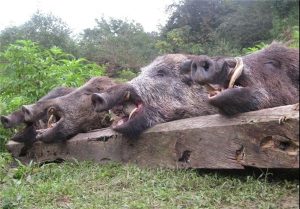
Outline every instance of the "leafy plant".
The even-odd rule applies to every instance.
[[[129,69],[124,69],[126,70],[121,70],[117,72],[117,80],[122,81],[120,82],[125,82],[130,80],[137,76],[137,73],[136,73]]]
[[[53,16],[52,14],[45,14],[38,11],[32,15],[30,19],[23,24],[18,26],[10,27],[4,29],[0,34],[0,50],[4,50],[4,48],[12,44],[17,40],[31,40],[37,43],[41,46],[45,48],[50,48],[54,46],[57,46],[61,48],[65,51],[70,52],[76,55],[78,54],[78,46],[71,36],[72,31],[69,27],[61,18]]]
[[[299,48],[299,26],[294,26],[292,29],[292,40],[290,46],[292,47]]]
[[[245,54],[249,54],[257,51],[267,46],[268,45],[262,42],[259,43],[252,47],[245,48],[241,51]]]
[[[0,114],[6,114],[15,110],[24,104],[33,103],[48,92],[55,87],[60,86],[78,87],[87,81],[90,77],[105,75],[104,67],[90,62],[83,58],[77,59],[72,55],[66,53],[58,47],[53,47],[49,49],[42,48],[37,44],[29,40],[18,40],[4,51],[0,53],[0,79],[1,83],[0,90]],[[1,143],[7,137],[8,131],[0,128],[0,137]]]
[[[85,30],[80,41],[81,51],[82,55],[90,60],[100,63],[106,64],[110,67],[120,66],[124,68],[138,69],[157,55],[157,51],[154,46],[156,37],[154,33],[146,33],[141,25],[132,21],[123,20],[111,18],[109,19],[101,18],[96,20],[96,25],[94,28]]]
[[[9,168],[9,164],[12,160],[12,158],[10,154],[6,153],[0,153],[0,184],[2,183],[7,175]]]
[[[14,110],[22,104],[27,103],[31,103],[35,101],[52,89],[57,86],[64,86],[77,87],[83,84],[88,79],[94,76],[99,76],[104,74],[104,68],[93,63],[90,63],[83,58],[79,59],[74,58],[74,56],[67,54],[57,47],[53,47],[49,49],[43,49],[33,42],[28,40],[20,40],[9,46],[5,51],[0,54],[0,57],[3,63],[0,70],[2,78],[2,84],[0,88],[1,95],[0,100],[0,106],[5,107],[5,111],[3,109],[1,113]]]

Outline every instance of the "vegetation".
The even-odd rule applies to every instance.
[[[10,111],[18,107],[23,103],[31,103],[37,100],[55,87],[60,86],[66,86],[77,87],[83,84],[88,79],[94,76],[104,75],[104,69],[96,64],[90,63],[84,59],[77,59],[70,54],[64,53],[59,47],[53,47],[49,49],[43,49],[31,41],[18,41],[14,44],[11,44],[5,51],[0,54],[1,63],[1,78],[2,84],[0,88],[1,95],[0,102],[3,104],[0,106],[10,105],[6,108]]]
[[[277,208],[293,208],[298,206],[299,181],[296,177],[279,179],[270,173],[262,173],[256,176],[252,174],[245,175],[245,173],[233,175],[225,172],[186,170],[152,169],[141,168],[131,165],[108,164],[104,165],[98,165],[90,162],[54,164],[47,164],[40,166],[33,164],[27,166],[20,164],[15,168],[11,168],[4,163],[9,161],[9,156],[2,156],[2,165],[3,170],[0,174],[0,204],[4,208],[134,208],[218,208],[262,208],[266,209]]]
[[[75,40],[73,40],[71,36],[71,32],[72,32],[67,24],[63,22],[63,20],[50,14],[43,14],[38,11],[26,22],[20,26],[9,27],[0,32],[0,50],[2,51],[17,40],[30,40],[37,43],[44,48],[50,48],[54,46],[58,47],[69,53],[77,55],[77,48]]]
[[[118,71],[116,77],[117,75],[117,80],[121,82],[125,82],[130,80],[137,76],[137,73],[136,73],[129,69],[126,69]]]
[[[105,68],[108,75],[122,81],[130,80],[137,75],[139,68],[147,63],[159,54],[166,53],[184,53],[218,55],[239,55],[253,52],[261,48],[275,39],[289,43],[293,47],[299,47],[299,0],[251,1],[203,0],[200,5],[198,0],[182,0],[169,6],[170,17],[166,25],[162,27],[160,33],[147,33],[139,23],[126,20],[100,18],[96,20],[96,27],[85,29],[78,39],[74,39],[68,26],[58,17],[37,12],[26,22],[22,25],[8,28],[0,31],[0,114],[6,114],[26,103],[32,103],[56,86],[79,86],[90,77],[97,75],[103,75]],[[7,132],[0,128],[0,141],[7,137]]]
[[[21,41],[21,40],[8,46],[6,50],[0,53],[0,80],[1,84],[0,89],[0,114],[2,115],[7,114],[17,109],[24,104],[29,104],[33,103],[43,96],[55,87],[60,86],[78,87],[87,81],[90,77],[104,75],[104,67],[98,65],[90,62],[83,58],[77,59],[73,56],[64,52],[59,48],[55,46],[49,49],[45,49],[31,41]],[[0,151],[4,149],[4,144],[12,133],[13,130],[4,130],[1,125],[0,130]]]
[[[182,52],[199,54],[220,55],[231,55],[240,54],[244,48],[252,47],[262,42],[266,43],[270,43],[274,40],[289,41],[296,41],[293,46],[298,47],[299,39],[292,36],[299,31],[299,1],[295,0],[290,0],[282,1],[278,0],[268,1],[235,1],[219,0],[201,1],[201,5],[198,0],[183,0],[178,3],[170,5],[169,10],[171,15],[167,23],[162,30],[161,37],[157,44],[161,52]]]
[[[136,70],[152,59],[157,56],[157,51],[155,48],[155,35],[144,32],[143,28],[140,24],[132,22],[115,19],[106,20],[104,17],[96,20],[97,25],[92,29],[86,29],[82,35],[82,38],[80,42],[81,50],[81,55],[88,58],[90,60],[99,63],[104,63],[108,65],[108,73],[117,69],[129,68]]]
[[[218,55],[234,55],[243,53],[244,49],[263,43],[268,44],[275,40],[287,42],[294,47],[298,47],[299,43],[299,0],[248,1],[216,0],[202,0],[200,5],[199,0],[181,0],[169,6],[168,11],[170,16],[167,22],[158,33],[147,33],[140,24],[132,21],[104,17],[96,19],[96,27],[86,29],[75,39],[69,27],[58,17],[37,12],[24,25],[7,28],[0,32],[0,51],[5,50],[9,44],[13,43],[17,40],[32,40],[44,48],[50,48],[55,46],[77,57],[83,57],[98,64],[106,64],[109,75],[115,76],[117,70],[130,69],[136,71],[159,54],[166,53],[184,53]]]
[[[182,0],[169,6],[168,11],[170,15],[168,22],[158,33],[146,33],[141,25],[132,21],[102,18],[97,19],[95,28],[87,28],[75,39],[69,27],[58,17],[38,12],[22,25],[6,28],[0,32],[0,115],[7,114],[23,105],[34,102],[55,86],[81,86],[89,77],[107,74],[123,82],[131,79],[138,74],[138,69],[160,54],[167,53],[184,53],[218,55],[240,55],[250,53],[260,49],[274,40],[283,41],[293,47],[299,47],[299,0],[251,1],[203,0],[200,5],[198,0]],[[228,208],[290,208],[298,206],[299,180],[275,180],[267,173],[257,177],[251,174],[243,175],[226,175],[216,172],[198,172],[194,170],[143,169],[128,165],[124,166],[116,164],[96,165],[88,162],[38,165],[32,163],[28,166],[18,163],[15,167],[10,166],[11,156],[5,152],[4,144],[16,130],[5,130],[0,126],[0,205],[4,208]]]

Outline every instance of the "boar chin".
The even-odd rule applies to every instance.
[[[41,129],[37,130],[37,134],[36,139],[42,141],[46,143],[50,143],[56,141],[63,141],[69,139],[67,138],[72,136],[71,135],[61,130],[64,130],[62,126],[62,120],[61,122],[56,124],[55,126],[44,129]]]
[[[132,111],[129,115],[125,115],[116,119],[115,120],[112,126],[113,130],[114,130],[123,134],[129,137],[136,137],[143,131],[149,127],[150,127],[145,113],[148,110],[142,106],[144,105],[140,105]]]
[[[102,93],[100,94],[96,93],[92,95],[92,104],[96,112],[106,111],[110,111],[110,120],[113,121],[111,126],[114,130],[123,134],[130,137],[135,137],[139,135],[142,131],[151,126],[148,120],[147,113],[151,112],[149,108],[145,107],[144,103],[140,97],[134,90],[131,86],[127,85],[117,85],[107,91],[110,93]]]
[[[64,120],[64,114],[60,110],[53,107],[50,107],[47,112],[47,124],[45,128],[43,128],[36,130],[37,135],[35,139],[40,140],[44,142],[49,142],[56,141],[56,139],[60,139],[64,140],[66,137],[67,133],[62,133],[62,128]]]
[[[32,123],[27,123],[25,127],[15,134],[11,139],[13,141],[24,143],[28,143],[29,144],[33,143],[36,139],[36,128],[34,124]]]

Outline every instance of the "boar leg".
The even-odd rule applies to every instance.
[[[221,112],[222,113],[226,115],[233,115],[238,113],[251,111],[256,110],[257,110],[263,106],[263,103],[260,101],[264,101],[264,94],[262,94],[259,90],[246,87],[242,88],[235,88],[223,91],[220,93],[216,95],[209,98],[209,103],[214,106],[218,108]]]

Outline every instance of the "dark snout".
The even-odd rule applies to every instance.
[[[23,112],[24,116],[24,120],[27,122],[33,122],[34,120],[34,115],[32,105],[23,105],[21,108]]]
[[[4,128],[12,128],[19,125],[24,122],[24,115],[22,111],[20,110],[18,110],[14,112],[9,115],[5,116],[0,116],[0,118],[1,124],[2,124]]]
[[[2,124],[4,128],[11,128],[12,127],[11,120],[9,117],[5,116],[0,116],[0,119]]]
[[[109,109],[107,100],[104,93],[94,93],[91,98],[93,107],[96,112],[100,112],[105,111]]]
[[[214,67],[213,62],[209,57],[205,56],[200,56],[196,58],[198,59],[193,60],[192,64],[191,65],[191,78],[192,80],[201,84],[210,83],[211,81],[211,79],[214,73]]]

